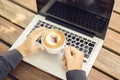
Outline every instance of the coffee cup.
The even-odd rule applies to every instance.
[[[45,33],[43,34],[41,39],[42,45],[48,53],[55,54],[60,53],[63,49],[65,45],[66,39],[66,38],[63,32],[58,30],[52,29],[48,29],[50,30],[45,31]]]

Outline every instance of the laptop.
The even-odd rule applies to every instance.
[[[112,11],[114,4],[114,0],[49,0],[43,8],[41,10],[41,0],[36,0],[38,13],[37,14],[26,28],[24,31],[12,46],[9,50],[14,49],[23,43],[29,34],[35,29],[41,27],[45,27],[51,29],[55,29],[60,30],[65,34],[66,38],[66,45],[70,45],[84,52],[84,57],[82,69],[85,70],[87,77],[94,63],[97,56],[98,56],[99,52],[102,47],[103,43],[106,33],[110,19]],[[40,52],[36,52],[34,55],[30,56],[27,57],[23,59],[26,62],[34,66],[39,69],[51,74],[61,79],[66,80],[66,70],[62,63],[61,59],[64,53],[52,54],[50,54],[44,51]],[[41,43],[41,39],[39,38],[37,41],[38,45],[39,44]]]

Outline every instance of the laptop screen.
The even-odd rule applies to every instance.
[[[72,6],[76,6],[75,7],[83,9],[96,14],[106,17],[109,17],[111,14],[112,6],[114,2],[113,0],[57,0],[63,2],[66,4],[68,4]]]
[[[54,22],[58,21],[59,22],[63,22],[72,26],[74,26],[74,28],[78,28],[78,30],[84,30],[93,34],[95,34],[95,36],[97,36],[101,38],[104,38],[105,37],[105,33],[106,33],[108,25],[111,15],[114,3],[114,0],[49,0],[49,1],[45,7],[40,11],[41,14],[46,16],[47,17],[53,18],[52,21],[54,18]]]

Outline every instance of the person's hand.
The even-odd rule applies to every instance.
[[[22,45],[17,48],[17,50],[21,53],[23,57],[30,55],[34,54],[32,53],[45,49],[41,46],[35,45],[36,40],[41,36],[46,29],[47,28],[39,28],[37,29],[36,29],[30,33],[30,34]]]
[[[81,70],[82,69],[82,65],[84,56],[84,53],[79,51],[79,50],[71,46],[67,47],[64,49],[64,55],[62,59],[64,63],[64,64],[69,72],[70,69],[71,70]]]

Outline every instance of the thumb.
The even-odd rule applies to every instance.
[[[64,51],[66,52],[64,53],[67,60],[71,57],[71,52],[70,47],[65,47]]]
[[[35,48],[39,51],[44,50],[44,47],[42,46],[38,46]]]

